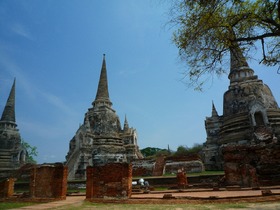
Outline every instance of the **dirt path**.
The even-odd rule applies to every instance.
[[[13,210],[35,210],[52,209],[56,209],[57,207],[68,206],[74,207],[75,206],[81,206],[85,198],[85,196],[69,196],[65,199],[67,200],[57,201],[55,201],[46,203],[38,204],[30,206],[23,207],[15,209],[10,209]]]
[[[165,209],[164,206],[168,204],[168,205],[185,204],[199,204],[205,206],[213,206],[218,203],[246,203],[247,208],[241,208],[244,209],[258,210],[267,209],[280,209],[280,189],[272,189],[271,191],[273,195],[269,196],[261,196],[263,191],[259,190],[255,190],[225,191],[227,190],[219,191],[201,191],[197,192],[191,191],[187,191],[179,192],[175,190],[171,191],[163,192],[157,192],[159,193],[152,192],[148,194],[133,194],[131,199],[125,200],[104,200],[92,201],[95,203],[105,203],[113,209],[120,209],[120,204],[139,204],[154,205],[155,209]],[[68,196],[66,200],[50,202],[23,207],[16,209],[27,210],[59,209],[75,209],[75,207],[81,207],[78,209],[98,209],[98,207],[94,207],[89,203],[83,205],[86,196]],[[172,197],[165,199],[162,198],[167,195]],[[163,208],[156,208],[161,205]],[[237,210],[236,206],[233,210]]]

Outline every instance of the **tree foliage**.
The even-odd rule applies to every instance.
[[[170,152],[166,149],[164,149],[152,147],[147,147],[145,148],[140,150],[144,157],[151,157],[159,155],[166,155]]]
[[[176,156],[185,156],[197,154],[198,156],[202,149],[202,144],[194,144],[192,148],[191,146],[190,148],[186,146],[180,145],[177,149],[177,151],[173,154]]]
[[[173,35],[173,41],[179,50],[179,55],[183,62],[186,62],[188,69],[184,74],[184,78],[187,79],[187,85],[194,87],[199,90],[208,79],[215,75],[220,75],[226,71],[225,66],[225,58],[228,54],[230,48],[235,45],[239,45],[246,57],[250,57],[258,47],[256,46],[261,46],[261,54],[260,63],[270,66],[280,65],[280,0],[181,0],[179,1],[174,1],[170,11],[170,23],[176,25],[177,29]]]
[[[23,140],[22,141],[22,146],[26,149],[27,153],[26,156],[26,163],[30,163],[35,164],[38,162],[35,160],[35,156],[36,158],[38,154],[37,148],[36,146],[32,146],[28,143]]]

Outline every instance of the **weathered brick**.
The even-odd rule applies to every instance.
[[[103,166],[91,166],[87,167],[87,182],[86,197],[87,199],[98,198],[127,198],[131,197],[132,187],[132,168],[131,164],[125,163],[109,163]]]

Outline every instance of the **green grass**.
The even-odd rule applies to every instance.
[[[0,202],[0,209],[3,210],[17,208],[28,206],[36,204],[37,203],[23,202]]]
[[[56,209],[63,210],[84,210],[88,209],[105,210],[121,210],[125,209],[130,210],[167,210],[171,209],[190,210],[213,210],[211,209],[220,210],[228,209],[243,208],[248,208],[249,204],[238,204],[240,203],[234,204],[108,204],[84,202],[82,205],[78,206],[66,206],[58,208]]]
[[[67,189],[67,193],[74,193],[78,192],[81,193],[85,193],[86,191],[86,189]]]
[[[187,176],[196,176],[211,175],[224,175],[224,171],[205,171],[201,172],[191,173],[186,173]],[[164,176],[172,177],[176,177],[176,174],[164,174]]]
[[[187,173],[187,176],[193,176],[208,175],[224,175],[224,171],[202,171],[204,172],[196,173]]]
[[[120,204],[106,203],[93,203],[85,201],[81,203],[71,205],[67,205],[59,207],[54,207],[54,209],[59,210],[87,210],[91,209],[100,210],[129,210],[169,210],[173,209],[182,210],[215,210],[238,209],[250,209],[256,207],[259,209],[279,209],[280,203],[278,202],[271,205],[271,203],[226,203],[216,204],[212,203],[200,204],[192,204],[188,203],[184,204],[124,204],[118,203]],[[1,203],[0,201],[0,209],[3,210],[14,208],[18,208],[33,205],[37,203],[23,203],[17,202],[11,203],[5,202]]]
[[[154,190],[157,191],[164,191],[170,189],[167,187],[161,186],[159,187],[155,187]]]

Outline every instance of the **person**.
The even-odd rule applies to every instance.
[[[144,188],[146,190],[150,189],[149,188],[149,182],[144,180],[142,177],[141,179],[139,179],[138,183],[140,184],[140,188]]]
[[[138,180],[138,182],[142,188],[144,185],[144,180],[145,179],[141,178]]]

